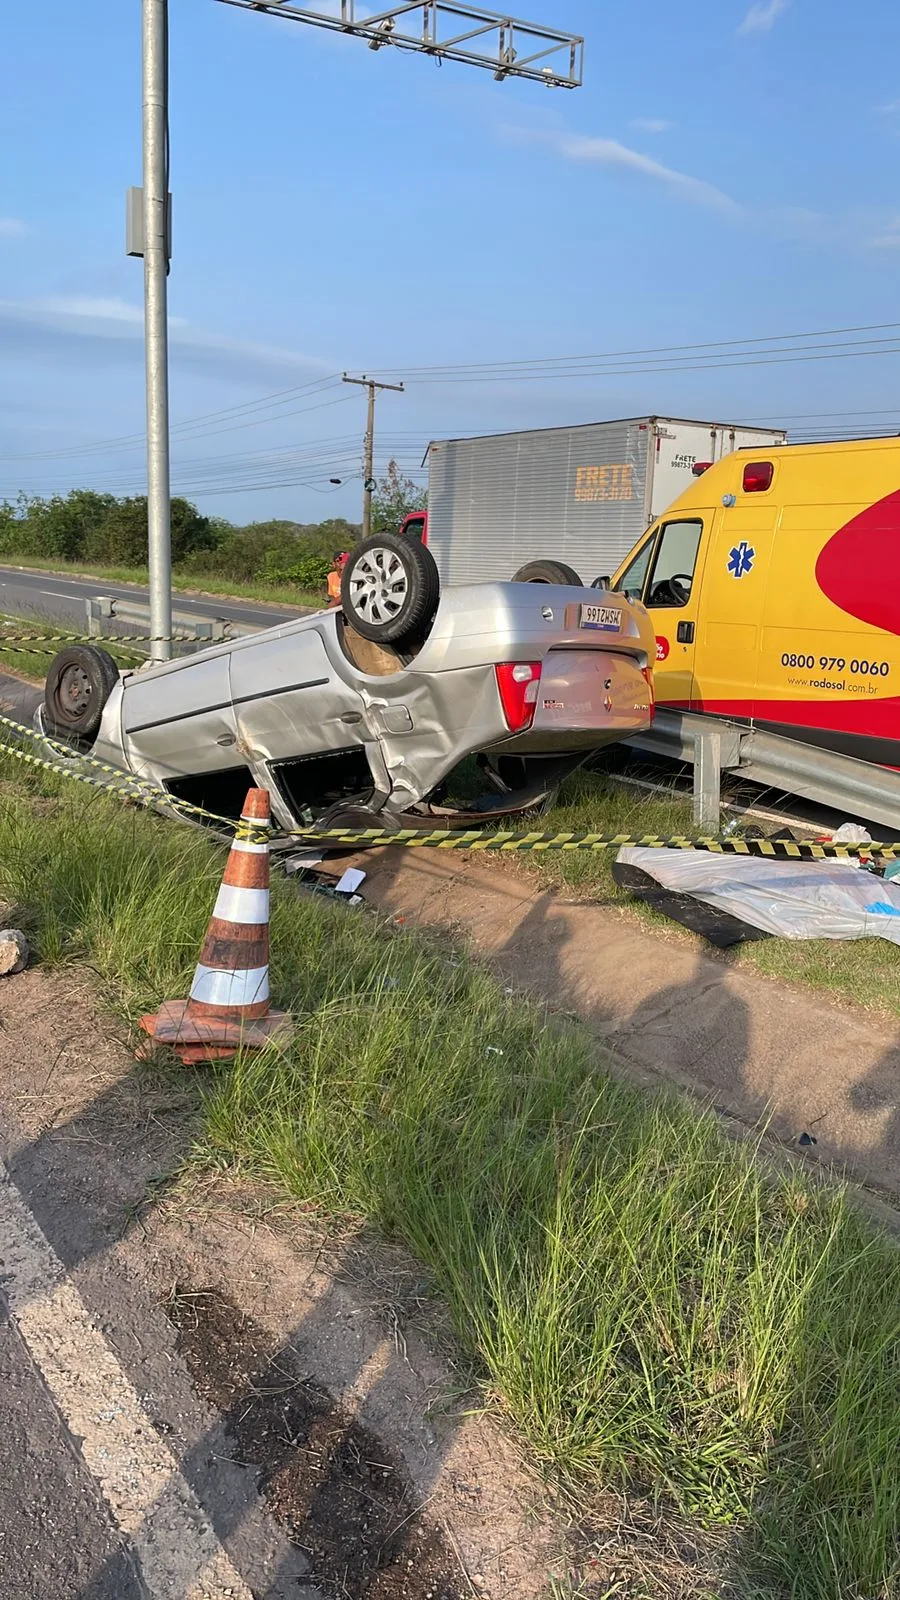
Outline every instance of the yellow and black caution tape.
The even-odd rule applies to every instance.
[[[32,642],[91,645],[101,643],[156,643],[189,641],[200,642],[195,634],[182,630],[164,636],[142,635],[138,634],[94,635],[87,636],[74,633],[44,633],[10,634],[0,632],[0,644],[14,646]],[[209,641],[217,643],[230,641]]]
[[[599,851],[629,847],[690,851],[791,860],[821,860],[876,856],[891,860],[900,857],[900,843],[837,844],[830,842],[762,839],[734,837],[703,837],[554,832],[535,831],[523,833],[493,829],[439,830],[400,829],[375,828],[362,830],[330,829],[309,831],[291,837],[339,846],[365,847],[400,846],[488,852]]]
[[[175,633],[170,636],[157,636],[128,634],[116,635],[98,635],[87,638],[76,634],[7,634],[0,631],[0,651],[36,656],[55,656],[61,648],[71,644],[110,644],[116,646],[120,655],[133,656],[142,660],[146,658],[146,645],[156,643],[178,644],[185,642],[211,643],[224,641],[197,641],[195,636],[186,632]]]
[[[674,836],[502,830],[494,827],[426,830],[411,828],[392,829],[384,827],[284,830],[237,822],[173,795],[151,782],[86,754],[82,754],[10,718],[0,715],[0,727],[9,731],[18,742],[0,741],[0,751],[33,767],[63,775],[141,806],[156,808],[196,823],[200,822],[247,841],[278,840],[337,848],[374,848],[387,846],[501,853],[561,851],[566,852],[599,851],[629,847],[691,851],[798,861],[875,857],[888,860],[900,858],[900,843],[839,843],[810,840]],[[36,754],[34,745],[50,753]],[[22,748],[29,741],[33,749]]]

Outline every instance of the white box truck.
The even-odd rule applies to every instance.
[[[630,419],[432,442],[429,447],[428,513],[408,517],[405,531],[426,538],[445,584],[508,579],[529,563],[548,559],[568,565],[587,583],[612,572],[645,530],[691,482],[694,469],[714,463],[739,447],[761,448],[787,441],[783,430],[649,416]]]

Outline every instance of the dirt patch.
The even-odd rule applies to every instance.
[[[273,1511],[310,1560],[311,1576],[326,1593],[368,1600],[462,1600],[458,1566],[440,1533],[422,1516],[405,1474],[387,1446],[341,1407],[302,1368],[290,1346],[273,1352],[261,1329],[229,1299],[215,1290],[192,1291],[177,1285],[165,1307],[178,1331],[178,1347],[201,1394],[218,1408],[243,1460],[261,1468],[260,1486]]]

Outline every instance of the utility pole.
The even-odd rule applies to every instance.
[[[343,381],[365,387],[368,391],[367,423],[364,448],[364,481],[362,527],[362,539],[367,539],[371,532],[371,514],[372,496],[375,486],[373,474],[374,464],[374,432],[376,391],[381,390],[391,390],[397,392],[404,392],[404,384],[391,384],[370,379],[365,376],[353,377],[343,373]]]
[[[143,246],[145,301],[145,359],[146,381],[148,545],[151,659],[159,662],[171,656],[171,541],[167,308],[168,241],[168,0],[142,0],[142,64]]]

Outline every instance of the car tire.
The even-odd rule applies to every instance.
[[[550,559],[528,562],[514,574],[511,581],[582,587],[582,580],[576,571],[565,563]]]
[[[385,533],[370,537],[351,552],[343,571],[341,585],[341,603],[346,620],[356,632],[372,642],[398,644],[418,641],[425,637],[436,610],[440,592],[440,581],[434,558],[426,546],[398,534]]]
[[[45,681],[44,719],[48,733],[83,739],[93,739],[99,728],[104,707],[114,687],[119,682],[119,668],[107,652],[95,646],[73,645],[59,652],[52,661]]]

